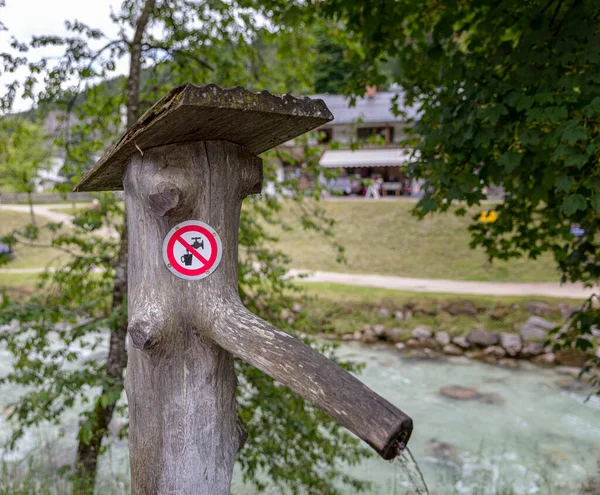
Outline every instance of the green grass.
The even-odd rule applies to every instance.
[[[542,301],[551,305],[553,312],[547,318],[557,321],[561,318],[560,305],[577,305],[577,301],[540,297],[516,297],[470,296],[447,294],[414,293],[384,289],[378,289],[332,284],[300,282],[310,296],[316,296],[315,300],[305,303],[309,320],[314,328],[320,328],[322,333],[336,335],[352,333],[366,325],[382,324],[387,328],[404,328],[407,338],[415,327],[427,324],[433,331],[446,330],[453,336],[466,334],[473,330],[480,328],[492,331],[513,332],[531,316],[524,308],[524,303],[530,301]],[[479,312],[473,316],[462,314],[455,316],[440,308],[453,304],[458,306],[472,303]],[[413,317],[408,320],[398,320],[394,318],[395,311],[411,309]],[[379,312],[381,308],[388,309],[390,316],[382,316]]]
[[[42,268],[52,264],[58,264],[65,259],[65,253],[53,247],[38,247],[50,245],[51,239],[51,235],[46,229],[41,228],[48,222],[43,216],[37,216],[38,227],[40,227],[40,237],[31,244],[25,243],[19,243],[13,247],[14,257],[7,265],[3,265],[1,268]],[[0,223],[0,237],[6,235],[15,229],[23,228],[30,223],[30,217],[28,213],[15,212],[3,209],[0,213],[2,220]],[[0,279],[4,278],[7,274],[0,274]]]
[[[277,235],[281,241],[275,245],[291,257],[293,267],[317,270],[356,273],[368,273],[409,277],[463,280],[531,282],[557,282],[559,277],[551,256],[545,256],[535,261],[523,258],[504,262],[495,262],[488,267],[483,250],[472,250],[469,246],[470,238],[467,228],[469,218],[446,214],[431,216],[421,221],[410,214],[414,203],[409,201],[340,201],[321,202],[328,215],[336,221],[336,238],[346,249],[347,264],[337,263],[335,250],[328,239],[321,235],[303,230],[295,219],[298,209],[289,201],[284,204],[283,216],[286,221],[295,227],[293,231],[285,231],[277,227],[270,227],[270,232]]]
[[[0,293],[6,291],[10,293],[14,291],[21,292],[31,292],[36,286],[38,282],[40,274],[29,274],[1,273],[0,271]]]
[[[305,231],[297,224],[298,210],[291,200],[284,202],[282,213],[284,220],[295,227],[293,231],[285,231],[278,227],[269,226],[270,232],[278,236],[280,241],[273,245],[291,256],[293,268],[355,273],[365,273],[411,277],[465,280],[527,282],[558,282],[559,278],[551,256],[545,256],[535,261],[524,258],[503,262],[498,261],[489,266],[483,251],[469,249],[468,219],[446,214],[429,217],[421,222],[409,213],[415,203],[408,201],[355,201],[327,201],[321,203],[328,215],[337,222],[335,229],[337,241],[345,247],[347,263],[343,264],[336,262],[336,252],[329,239],[319,234]],[[17,258],[10,265],[15,268],[43,267],[54,255],[51,250],[23,247]],[[28,222],[27,214],[4,211],[0,235],[17,226],[24,225]],[[73,214],[82,210],[80,205],[76,208],[60,208],[55,211]]]

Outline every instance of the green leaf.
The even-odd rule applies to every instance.
[[[507,151],[498,160],[499,164],[503,165],[505,172],[509,173],[513,171],[520,164],[522,155],[520,153],[513,151]]]
[[[585,140],[587,136],[586,135],[586,131],[583,126],[579,125],[574,127],[569,126],[563,133],[561,138],[563,142],[568,142],[566,143],[574,144],[581,140]]]
[[[434,211],[438,208],[438,200],[434,197],[424,197],[418,202],[417,208],[424,214]]]
[[[490,120],[491,123],[495,123],[499,120],[501,116],[506,115],[508,112],[506,108],[503,104],[499,104],[486,108],[484,112],[485,117]]]
[[[573,153],[568,155],[565,159],[565,166],[569,167],[574,166],[578,169],[582,167],[588,162],[589,156],[586,152],[581,152],[579,153]]]
[[[597,194],[593,196],[591,200],[591,204],[592,206],[596,212],[596,213],[600,214],[600,194]]]
[[[566,192],[573,188],[574,183],[575,185],[575,181],[572,177],[568,176],[564,176],[562,177],[556,181],[555,187],[557,191],[562,192]]]
[[[567,215],[567,216],[571,216],[575,213],[580,210],[585,210],[587,207],[587,202],[584,196],[580,194],[572,194],[567,197],[561,206],[561,211]]]
[[[589,118],[600,115],[600,97],[595,97],[583,110],[584,115]]]
[[[587,185],[593,190],[597,192],[600,192],[600,177],[592,177],[587,180]]]

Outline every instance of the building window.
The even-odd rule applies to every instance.
[[[357,136],[359,140],[367,141],[369,138],[380,135],[384,140],[386,144],[392,144],[394,139],[394,128],[390,126],[382,126],[378,127],[366,127],[358,128],[357,132]]]

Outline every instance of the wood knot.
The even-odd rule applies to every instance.
[[[135,347],[141,350],[150,350],[158,343],[158,336],[155,328],[147,321],[143,319],[135,319],[128,324],[128,331],[131,337],[132,342]]]
[[[148,195],[148,204],[151,211],[155,216],[162,217],[182,216],[188,213],[186,206],[185,196],[181,189],[171,182],[161,182],[154,187],[152,192]]]

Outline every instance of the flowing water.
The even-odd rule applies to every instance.
[[[399,455],[392,461],[399,466],[401,475],[406,477],[408,483],[403,483],[404,493],[408,493],[411,492],[417,495],[430,495],[430,493],[421,470],[417,462],[408,447],[400,443],[398,450],[399,450]]]
[[[578,494],[585,479],[598,473],[600,458],[600,401],[595,395],[586,401],[589,390],[581,389],[574,377],[576,370],[539,368],[524,362],[516,370],[483,364],[462,358],[452,358],[439,361],[409,361],[391,347],[346,343],[339,348],[339,356],[362,362],[366,365],[360,379],[413,418],[415,429],[408,445],[419,465],[413,462],[407,448],[403,457],[392,463],[373,457],[346,469],[348,474],[372,482],[369,495],[408,494],[505,494]],[[116,440],[102,462],[100,478],[104,480],[127,479],[127,442]],[[62,426],[65,437],[54,441],[49,459],[58,464],[72,461],[74,440],[77,429],[77,414],[71,411]],[[0,454],[0,459],[14,460],[36,450],[41,440],[56,438],[58,427],[49,425],[26,435],[16,452]],[[478,389],[488,399],[464,401],[450,399],[440,395],[440,387],[458,385]],[[0,392],[0,441],[7,436],[10,426],[7,421],[7,404],[16,398],[19,388],[5,384]],[[239,495],[259,493],[243,484],[240,474],[235,472],[232,492]],[[0,348],[0,376],[9,370],[10,362],[8,354]],[[275,490],[260,493],[281,493]]]

